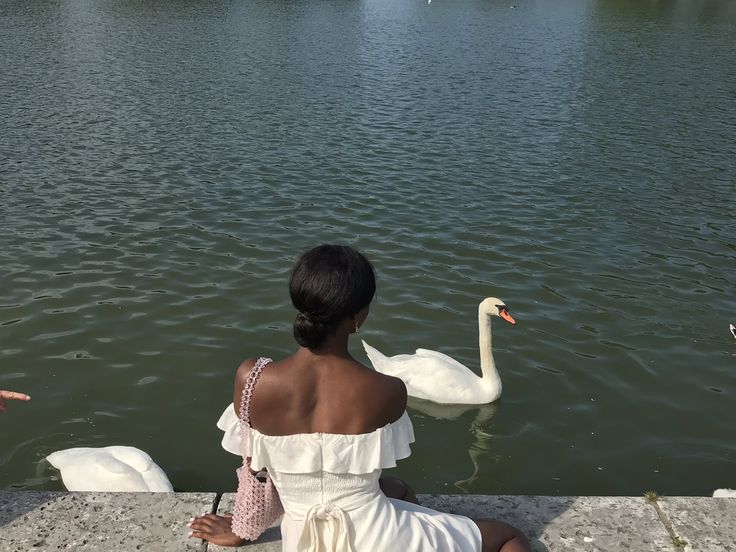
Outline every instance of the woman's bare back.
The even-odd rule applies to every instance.
[[[400,379],[386,376],[366,367],[352,359],[328,355],[316,355],[302,349],[286,359],[268,364],[263,370],[254,391],[251,404],[251,420],[253,427],[267,435],[287,435],[305,433],[360,434],[372,431],[398,419],[406,408],[406,388]],[[255,359],[248,359],[241,364],[236,375],[234,395],[234,404],[239,406],[244,384],[251,369],[255,363]]]

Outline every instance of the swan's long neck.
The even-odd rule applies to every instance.
[[[497,370],[492,352],[492,341],[491,318],[483,309],[479,308],[478,320],[479,326],[479,344],[480,360],[482,375],[482,379],[485,385],[496,387],[497,385],[500,390],[501,381]]]

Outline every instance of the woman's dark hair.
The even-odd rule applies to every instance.
[[[305,252],[298,260],[292,269],[289,281],[289,289],[291,300],[298,313],[293,326],[294,336],[299,345],[312,349],[320,347],[328,336],[341,321],[356,314],[370,303],[375,293],[376,286],[374,269],[365,256],[352,247],[340,245],[320,245]]]

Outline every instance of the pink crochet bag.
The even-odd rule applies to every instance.
[[[284,511],[276,488],[269,474],[265,469],[255,474],[251,469],[251,459],[248,455],[250,439],[249,430],[251,426],[250,419],[250,405],[253,389],[262,370],[272,359],[261,357],[256,363],[250,373],[244,387],[239,412],[243,450],[243,466],[237,469],[237,473],[239,482],[232,519],[232,529],[235,534],[246,540],[255,540],[267,529],[283,515]]]

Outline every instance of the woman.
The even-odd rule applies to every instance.
[[[410,455],[409,443],[413,441],[413,428],[406,412],[407,392],[402,380],[378,373],[354,360],[348,352],[348,338],[365,323],[375,291],[374,269],[364,256],[348,246],[322,245],[305,252],[292,269],[289,284],[291,300],[298,312],[294,325],[294,336],[300,347],[291,357],[266,364],[254,388],[251,401],[251,468],[267,468],[278,490],[286,513],[281,526],[284,551],[389,552],[442,551],[529,552],[529,543],[518,530],[504,523],[487,520],[473,521],[465,517],[437,512],[398,498],[411,497],[413,493],[396,481],[382,487],[378,484],[381,470]],[[244,542],[231,531],[232,517],[209,514],[190,521],[191,536],[226,546],[238,546]],[[240,405],[245,382],[257,359],[243,361],[236,374],[234,405]]]

